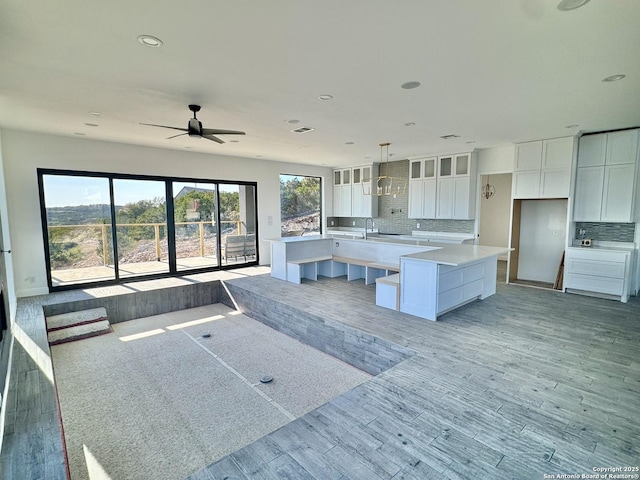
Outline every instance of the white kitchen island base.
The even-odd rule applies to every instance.
[[[336,277],[346,275],[348,281],[364,279],[365,284],[376,284],[376,305],[435,321],[439,315],[476,299],[484,299],[496,292],[497,255],[509,252],[510,248],[459,244],[441,244],[430,241],[429,246],[410,244],[401,240],[394,242],[383,242],[360,239],[336,239],[319,236],[309,237],[297,237],[271,240],[271,276],[294,283],[301,283],[303,279],[315,281],[318,276]]]
[[[400,299],[400,311],[406,313],[430,320],[436,320],[437,316],[459,307],[476,299],[483,299],[494,294],[496,290],[497,255],[486,258],[462,265],[454,266],[422,261],[417,259],[407,258],[401,258]]]

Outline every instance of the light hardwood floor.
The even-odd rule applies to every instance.
[[[434,323],[374,306],[375,288],[341,278],[327,279],[295,285],[265,276],[230,280],[231,290],[241,289],[267,302],[272,298],[314,315],[341,322],[415,350],[417,354],[327,404],[195,474],[192,479],[420,479],[543,479],[545,474],[593,474],[597,467],[637,467],[640,463],[640,300],[634,297],[629,304],[501,283],[496,295],[450,312]]]

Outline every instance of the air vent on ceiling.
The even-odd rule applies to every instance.
[[[291,130],[291,132],[300,134],[307,133],[314,130],[314,128],[308,127],[299,127],[299,128]]]
[[[447,140],[455,138],[460,138],[460,136],[455,134],[448,134],[450,135],[446,135],[439,137],[446,140]]]

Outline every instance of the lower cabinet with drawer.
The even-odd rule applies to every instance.
[[[484,283],[484,262],[461,267],[454,267],[441,265],[439,275],[437,305],[437,310],[438,314],[443,313],[452,308],[460,305],[479,296],[483,293]]]
[[[626,303],[630,295],[631,285],[632,264],[634,259],[633,250],[610,250],[602,248],[590,248],[568,247],[565,254],[564,291],[571,293],[593,294],[597,296],[614,297]]]

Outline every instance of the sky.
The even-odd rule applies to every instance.
[[[45,204],[47,208],[56,207],[101,204],[110,204],[108,178],[53,175],[43,175],[45,194]],[[142,180],[114,179],[114,193],[116,205],[123,205],[143,200],[152,200],[158,197],[165,198],[165,183],[160,181]],[[188,182],[174,182],[174,195],[178,193],[183,186],[189,186],[205,188],[211,184]],[[220,184],[220,191],[238,191],[238,186]]]

